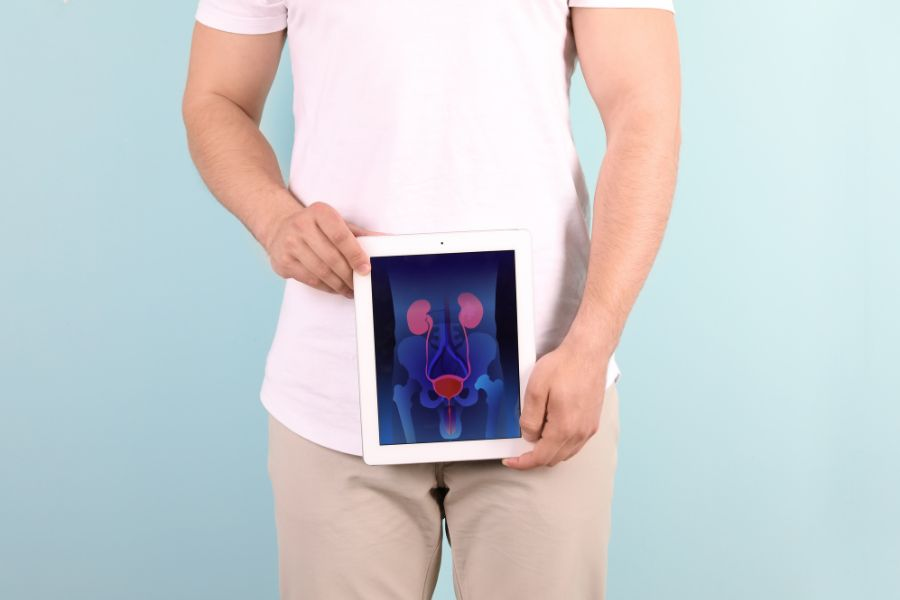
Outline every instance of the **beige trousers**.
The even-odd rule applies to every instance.
[[[326,448],[296,435],[270,416],[269,469],[274,495],[282,600],[404,600],[431,599],[439,571],[442,543],[442,517],[452,552],[454,589],[459,600],[583,600],[604,598],[613,488],[619,430],[618,394],[614,386],[607,391],[599,428],[577,455],[554,466],[516,472],[495,460],[372,466],[364,463],[361,457]]]

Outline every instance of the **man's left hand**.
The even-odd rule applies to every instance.
[[[554,350],[540,357],[535,364],[527,384],[520,423],[525,439],[535,443],[534,449],[517,457],[503,459],[503,465],[517,469],[528,469],[539,466],[553,466],[575,455],[598,429],[605,390],[608,362],[574,342],[567,340]]]

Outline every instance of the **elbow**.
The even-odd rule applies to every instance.
[[[194,93],[190,89],[186,89],[182,97],[181,104],[181,114],[183,123],[187,131],[189,131],[192,122],[199,109],[198,106],[199,102]]]
[[[203,117],[209,113],[209,104],[203,94],[199,94],[189,88],[183,94],[181,102],[181,114],[188,150],[195,162],[197,161],[197,148],[205,127],[203,123]]]
[[[682,137],[682,132],[680,119],[676,119],[674,137],[672,145],[672,151],[674,158],[674,168],[677,174],[680,157]]]

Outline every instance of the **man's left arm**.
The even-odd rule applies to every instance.
[[[605,388],[608,362],[619,341],[626,319],[654,262],[668,220],[675,184],[680,142],[680,72],[677,36],[672,12],[656,9],[572,8],[571,15],[578,56],[587,86],[600,112],[608,140],[595,192],[589,265],[582,301],[568,332],[560,346],[538,359],[528,380],[520,422],[525,438],[536,443],[533,451],[503,461],[506,466],[523,470],[542,465],[552,466],[575,455],[598,429]]]

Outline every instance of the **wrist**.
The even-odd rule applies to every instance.
[[[577,354],[591,357],[596,360],[608,361],[612,355],[619,342],[619,334],[605,323],[598,321],[587,322],[576,318],[573,322],[562,343]]]
[[[268,197],[268,201],[260,204],[254,224],[248,227],[253,235],[265,250],[269,249],[281,225],[287,217],[305,208],[286,188],[280,188]]]

